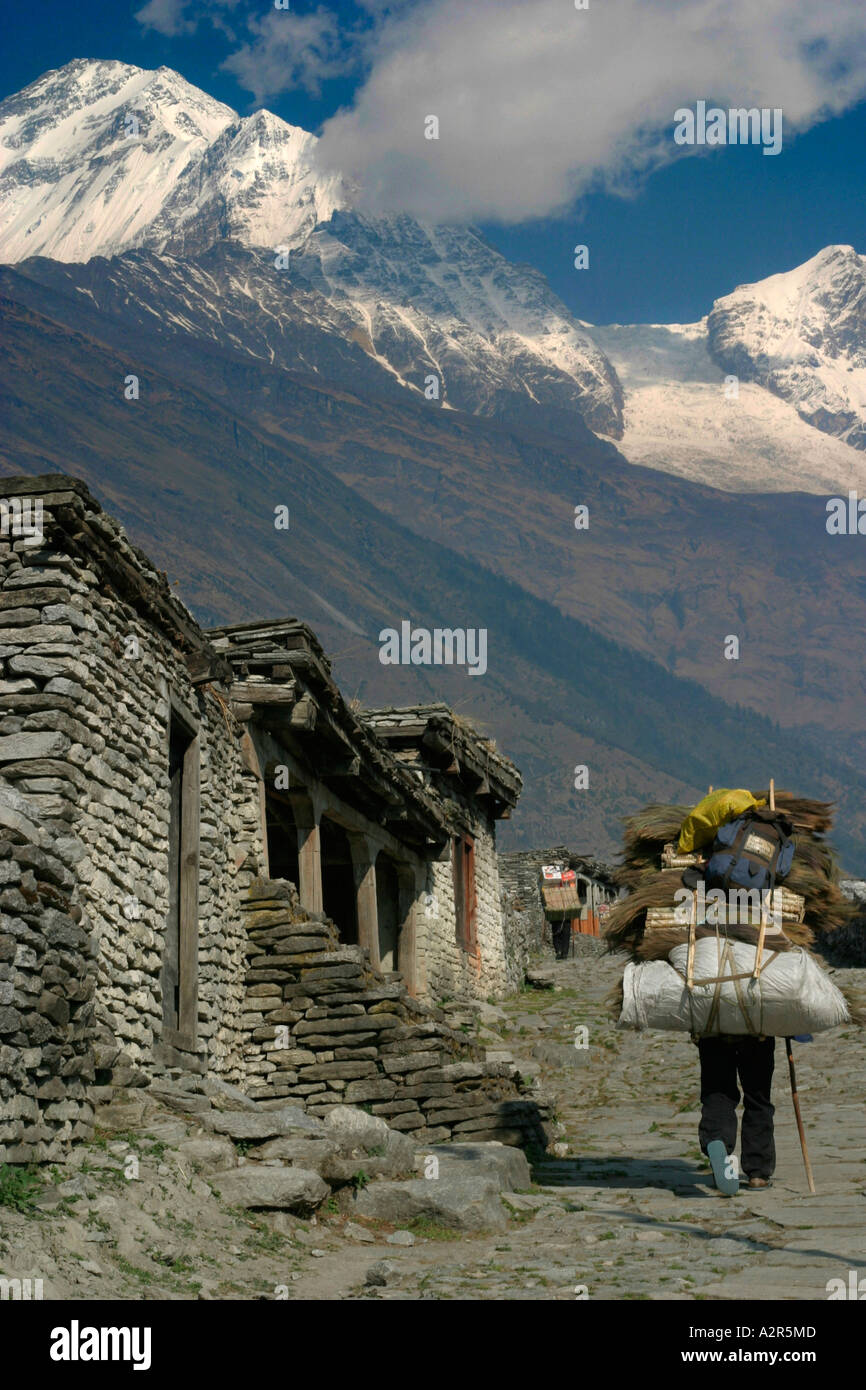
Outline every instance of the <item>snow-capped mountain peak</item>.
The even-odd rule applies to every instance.
[[[0,255],[8,262],[39,254],[68,262],[140,248],[195,250],[220,237],[233,237],[249,245],[292,244],[342,203],[338,176],[317,176],[313,169],[316,137],[262,109],[246,118],[200,91],[171,69],[145,70],[118,62],[78,60],[45,75],[0,107]]]
[[[311,321],[361,348],[391,379],[422,398],[435,382],[432,399],[470,413],[512,416],[542,411],[544,428],[570,434],[577,415],[596,432],[616,440],[631,460],[737,490],[860,486],[866,438],[866,259],[850,246],[828,246],[798,267],[737,288],[715,302],[707,318],[695,324],[592,327],[571,315],[538,271],[506,261],[471,227],[425,225],[408,216],[375,217],[355,211],[355,190],[338,175],[317,167],[317,137],[263,109],[243,118],[166,67],[151,71],[109,60],[75,60],[0,104],[0,261],[17,262],[36,256],[78,263],[140,250],[162,258],[164,281],[175,285],[179,263],[187,267],[187,303],[165,295],[163,309],[207,332],[223,331],[220,305],[195,298],[193,287],[215,283],[196,274],[195,262],[219,260],[220,296],[231,296],[238,343],[279,363],[286,350],[284,324]],[[159,316],[158,274],[147,273],[152,315]],[[741,384],[733,397],[724,384],[731,375]]]
[[[299,278],[322,299],[322,321],[335,305],[353,340],[402,384],[423,395],[426,380],[435,376],[441,403],[482,415],[544,406],[550,427],[568,430],[576,415],[616,438],[621,428],[619,384],[608,361],[538,273],[511,264],[471,229],[426,227],[407,217],[365,218],[353,212],[353,193],[340,176],[316,168],[316,137],[263,110],[243,119],[166,68],[151,73],[119,63],[75,62],[45,76],[0,106],[0,259],[13,263],[36,255],[73,263],[140,250],[192,260],[234,241],[251,252],[286,250],[292,257],[272,257],[261,296],[291,296]],[[254,279],[268,271],[267,258],[257,255]]]
[[[40,254],[61,260],[84,260],[146,243],[149,229],[188,167],[199,160],[236,118],[234,111],[204,94],[167,67],[151,72],[118,62],[77,60],[45,75],[0,106],[0,247],[6,262]]]
[[[751,285],[743,285],[716,302],[708,320],[709,348],[721,366],[747,381],[757,382],[793,405],[804,420],[860,449],[866,448],[866,258],[849,245],[829,245],[800,266]]]

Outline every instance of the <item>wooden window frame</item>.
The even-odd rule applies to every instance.
[[[474,837],[463,832],[452,837],[452,871],[454,890],[456,943],[462,950],[471,955],[477,954],[477,898]]]
[[[167,734],[169,755],[173,729],[178,728],[187,738],[181,773],[180,840],[178,852],[178,972],[179,976],[177,1028],[163,1022],[161,1042],[182,1051],[196,1051],[198,1039],[198,965],[200,838],[200,726],[194,716],[176,697],[171,696]],[[169,878],[173,869],[169,863]]]

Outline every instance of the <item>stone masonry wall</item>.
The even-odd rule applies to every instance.
[[[389,983],[370,967],[361,948],[340,946],[336,929],[324,916],[300,909],[295,886],[281,880],[256,882],[244,904],[250,952],[244,1025],[249,1030],[244,1085],[252,1099],[277,1103],[296,1097],[312,1115],[323,1116],[338,1103],[367,1106],[395,1129],[409,1131],[419,1141],[496,1139],[506,1143],[547,1146],[539,1104],[521,1095],[512,1065],[485,1062],[483,1050],[449,1028],[441,1012],[412,998],[402,984]]]
[[[70,1140],[91,1137],[93,1111],[87,1090],[95,1075],[93,1043],[93,995],[96,976],[92,942],[82,922],[83,912],[75,900],[75,878],[68,865],[52,848],[53,835],[42,823],[35,802],[0,777],[0,1163],[24,1163],[59,1159]]]
[[[477,956],[464,950],[456,941],[456,911],[451,861],[431,864],[428,877],[428,892],[433,899],[420,915],[419,946],[425,965],[427,995],[432,998],[485,998],[504,995],[510,987],[501,905],[501,893],[494,835],[477,821],[473,829],[475,841],[476,923]]]
[[[213,690],[192,685],[184,657],[170,634],[118,595],[100,572],[98,555],[86,563],[67,554],[66,531],[55,523],[54,507],[79,516],[140,572],[146,585],[167,587],[163,578],[127,543],[120,527],[75,493],[44,496],[44,543],[36,549],[19,540],[4,547],[0,615],[1,703],[16,712],[0,717],[0,772],[28,796],[55,833],[55,852],[73,868],[84,918],[94,934],[96,972],[95,1018],[105,1039],[113,1039],[138,1066],[147,1067],[162,1028],[161,974],[168,903],[168,738],[171,692],[193,713],[200,726],[201,811],[198,968],[198,1043],[211,1069],[235,1080],[239,1075],[245,937],[238,898],[261,867],[261,850],[256,781],[243,766],[233,719]]]

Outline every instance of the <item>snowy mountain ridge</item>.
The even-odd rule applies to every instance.
[[[714,358],[722,367],[764,387],[794,405],[799,415],[818,429],[841,438],[858,449],[866,449],[866,258],[849,246],[828,246],[797,268],[739,288],[716,302],[708,318],[708,341]]]
[[[866,485],[866,259],[849,246],[828,246],[801,266],[733,290],[696,324],[591,326],[570,313],[537,270],[509,263],[472,227],[423,224],[407,216],[374,217],[357,211],[347,181],[316,166],[317,137],[263,110],[243,118],[166,67],[151,72],[116,61],[75,60],[0,104],[0,261],[13,264],[38,257],[80,268],[93,303],[107,303],[124,288],[146,317],[205,336],[278,365],[327,373],[338,352],[350,376],[365,353],[357,383],[391,385],[466,413],[508,419],[533,417],[541,428],[576,440],[584,425],[615,444],[630,461],[727,490],[832,492]],[[103,257],[118,267],[85,276]],[[735,395],[724,388],[728,376],[739,379]]]
[[[828,246],[798,267],[737,288],[715,302],[708,316],[693,325],[612,325],[587,329],[616,369],[624,394],[624,431],[616,443],[629,460],[731,491],[804,491],[838,495],[852,488],[866,494],[866,258],[849,246]]]
[[[616,438],[622,426],[620,389],[609,363],[539,274],[510,264],[470,228],[427,226],[407,217],[364,218],[351,211],[351,191],[339,176],[321,173],[315,166],[316,137],[263,110],[243,119],[166,67],[150,73],[118,62],[74,61],[0,104],[0,259],[10,264],[37,255],[69,263],[141,249],[192,258],[225,241],[292,254],[283,263],[290,289],[300,276],[353,321],[357,340],[404,384],[424,395],[426,378],[434,375],[442,403],[484,415],[502,408],[505,396],[535,402],[565,417],[577,415]]]

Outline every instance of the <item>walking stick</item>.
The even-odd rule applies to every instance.
[[[792,1037],[786,1037],[785,1041],[794,1109],[809,1188],[813,1196],[816,1192],[800,1109],[792,1047]]]

